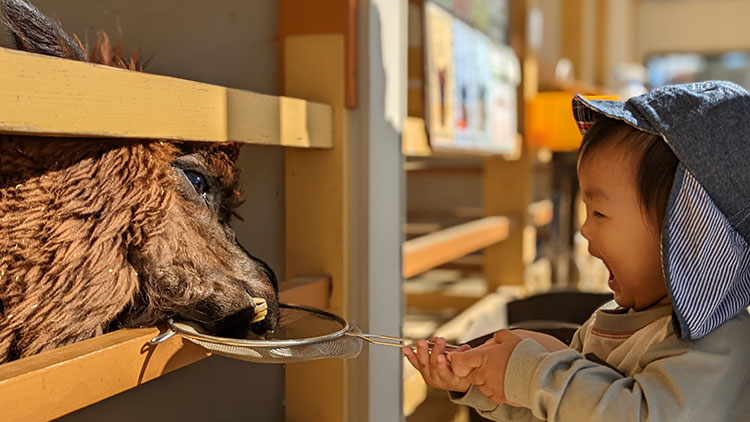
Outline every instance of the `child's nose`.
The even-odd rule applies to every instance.
[[[581,225],[580,231],[581,235],[588,241],[590,242],[591,240],[591,230],[590,226],[591,226],[589,217],[588,219],[587,217],[582,226]]]

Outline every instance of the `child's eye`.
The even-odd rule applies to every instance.
[[[596,218],[606,218],[606,216],[597,211],[593,211],[593,216]]]

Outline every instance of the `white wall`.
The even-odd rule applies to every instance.
[[[401,154],[401,126],[406,116],[407,52],[407,2],[399,0],[359,0],[358,54],[359,76],[358,82],[359,106],[352,113],[352,246],[352,316],[366,332],[399,336],[401,331],[401,321],[404,311],[401,289],[401,227],[404,217],[403,158]],[[402,355],[398,349],[379,346],[365,346],[366,350],[352,365],[350,378],[354,403],[350,407],[349,421],[403,421],[402,402]]]

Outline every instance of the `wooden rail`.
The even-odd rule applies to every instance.
[[[156,347],[150,347],[147,342],[160,332],[156,327],[139,329],[121,330],[0,366],[0,420],[16,421],[51,420],[115,395],[172,371],[207,357],[209,353],[200,347],[177,336]]]
[[[402,153],[407,156],[417,157],[434,156],[459,157],[496,157],[501,156],[511,160],[516,160],[518,153],[510,154],[506,154],[487,150],[463,148],[453,148],[441,147],[435,150],[431,147],[425,125],[425,120],[419,117],[407,116],[405,120],[402,135]],[[522,137],[517,133],[515,143],[520,146],[522,142]]]
[[[421,220],[428,219],[477,219],[486,216],[486,212],[484,208],[480,207],[469,207],[466,206],[449,209],[413,209],[407,210],[407,218]],[[552,222],[554,214],[554,208],[552,199],[545,199],[529,204],[528,211],[531,223],[539,228]],[[407,222],[407,230],[416,227],[426,227],[427,223],[417,223]],[[408,225],[415,224],[410,227]],[[420,226],[415,225],[420,224]]]
[[[499,242],[508,237],[510,224],[507,217],[499,216],[492,216],[452,227],[407,241],[402,245],[403,263],[403,277],[408,278],[478,250]]]
[[[158,346],[151,346],[148,341],[161,331],[157,328],[124,329],[9,363],[0,365],[0,421],[30,421],[54,419],[130,389],[177,369],[196,362],[210,355],[205,349],[176,335]],[[318,307],[327,307],[330,290],[330,278],[326,276],[314,276],[297,278],[280,283],[279,301]]]
[[[332,109],[329,105],[292,98],[272,96],[163,76],[123,70],[109,67],[0,48],[0,133],[35,135],[183,140],[216,142],[233,141],[254,144],[324,148],[332,147]]]

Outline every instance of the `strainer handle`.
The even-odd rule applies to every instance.
[[[370,343],[387,346],[398,347],[415,347],[417,342],[416,340],[406,338],[389,336],[385,335],[367,334],[354,331],[345,332],[346,335],[357,337]],[[446,344],[445,349],[449,351],[460,348],[458,346],[450,344]],[[427,341],[428,347],[431,349],[436,343],[431,341]]]

